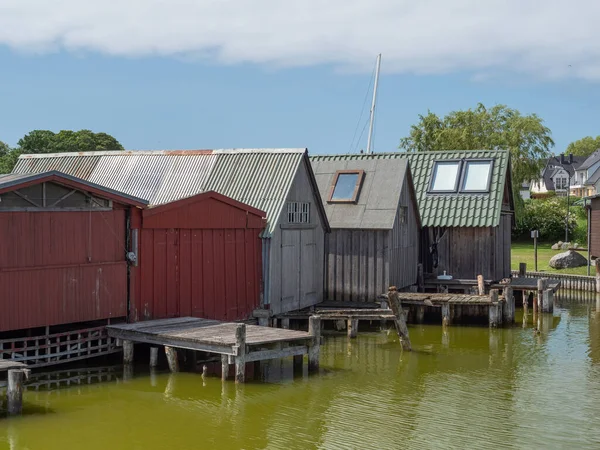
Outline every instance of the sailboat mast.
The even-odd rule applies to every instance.
[[[378,85],[380,68],[381,60],[381,54],[378,54],[377,58],[375,79],[371,110],[370,111],[370,121],[368,137],[367,149],[366,153],[371,155],[372,151],[372,138],[374,122],[374,117],[376,102],[377,91]]]

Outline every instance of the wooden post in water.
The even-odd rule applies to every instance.
[[[150,350],[150,360],[149,364],[151,368],[153,368],[157,367],[158,363],[158,347],[151,347]]]
[[[500,320],[498,303],[499,293],[497,289],[491,289],[490,292],[489,320],[489,326],[494,328],[498,326]]]
[[[448,302],[444,302],[446,303],[442,303],[441,309],[442,317],[442,325],[445,327],[450,325],[451,323],[450,310],[450,306]]]
[[[411,345],[404,311],[400,299],[400,295],[395,286],[390,286],[388,292],[388,299],[391,309],[395,316],[394,322],[403,350],[411,351]]]
[[[321,317],[317,315],[309,316],[309,328],[308,333],[312,336],[312,340],[309,346],[308,353],[308,368],[309,372],[317,372],[319,369],[319,355],[320,351],[321,331]]]
[[[546,312],[549,313],[553,312],[553,305],[554,301],[553,294],[553,290],[551,289],[546,289],[543,294],[542,312]]]
[[[26,369],[8,369],[7,396],[7,411],[9,415],[18,415],[22,413],[23,397],[23,383],[30,371]]]
[[[526,270],[527,266],[526,263],[520,263],[519,266],[519,278],[525,278],[526,274]]]
[[[349,338],[357,338],[358,326],[359,321],[356,319],[348,319],[347,322],[347,334]]]
[[[235,358],[235,383],[245,383],[246,352],[246,325],[242,323],[236,325],[235,335],[237,351],[237,355]]]
[[[124,340],[122,343],[123,349],[123,361],[124,365],[132,364],[134,360],[134,344],[133,342],[128,340]]]
[[[504,290],[505,307],[503,309],[504,318],[504,322],[509,324],[513,324],[515,320],[515,300],[513,292],[513,288],[510,286],[506,286]]]
[[[595,269],[596,276],[595,277],[596,289],[596,293],[600,293],[600,262],[597,258],[595,266],[596,271]]]
[[[417,281],[418,291],[420,292],[424,292],[424,277],[423,266],[421,263],[417,264]]]
[[[482,295],[481,296],[485,295],[485,284],[483,275],[479,275],[477,276],[478,290],[478,295]]]
[[[164,348],[168,363],[170,371],[174,373],[179,371],[178,357],[177,350],[171,347],[167,346],[164,347]]]
[[[221,354],[221,377],[222,381],[226,381],[229,373],[229,356],[225,354]]]
[[[424,322],[425,312],[425,306],[416,306],[415,317],[415,322],[421,324]]]
[[[542,302],[543,294],[548,287],[548,279],[544,278],[540,278],[542,279],[538,279],[537,284],[538,291],[537,294],[537,311],[541,311],[542,307]]]

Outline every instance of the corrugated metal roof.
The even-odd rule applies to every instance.
[[[407,173],[408,161],[394,156],[382,157],[377,154],[373,155],[346,155],[342,158],[314,156],[310,158],[325,209],[332,228],[371,229],[392,229],[397,212],[403,183]],[[327,203],[330,191],[335,175],[338,170],[364,170],[365,174],[361,190],[357,200],[356,204]]]
[[[145,198],[152,204],[162,204],[206,191],[215,191],[266,212],[268,221],[264,236],[270,236],[281,212],[294,178],[306,153],[306,149],[222,149],[218,150],[183,151],[113,151],[27,155],[21,155],[12,173],[37,173],[51,167],[72,175],[78,173],[86,175],[80,177],[100,185],[138,197]]]
[[[509,165],[509,152],[505,150],[479,150],[475,151],[446,151],[403,153],[399,152],[368,155],[358,155],[357,154],[313,156],[311,161],[345,161],[349,160],[403,158],[408,159],[416,193],[422,226],[459,227],[487,227],[499,225],[505,184],[507,180],[507,172]],[[464,158],[489,158],[494,159],[493,171],[489,193],[481,194],[431,194],[427,192],[433,167],[435,161]]]

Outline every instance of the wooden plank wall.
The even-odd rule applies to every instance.
[[[466,227],[462,228],[456,227],[448,228],[438,246],[438,270],[433,273],[441,274],[445,271],[455,278],[474,279],[481,273],[486,279],[497,280],[510,276],[510,246],[511,242],[510,235],[511,228],[510,215],[503,215],[499,227]],[[431,268],[431,257],[427,255],[429,260],[426,267]],[[424,232],[425,237],[429,233]]]
[[[325,296],[328,301],[363,302],[376,301],[378,295],[385,293],[389,285],[389,262],[390,230],[368,230],[334,229],[326,238],[326,267]]]
[[[400,208],[406,208],[404,219],[402,219],[402,210],[399,208],[396,215],[394,227],[391,233],[390,268],[389,284],[402,288],[415,284],[417,280],[417,265],[419,261],[419,230],[417,218],[417,206],[410,195],[407,178],[405,178],[400,199]]]

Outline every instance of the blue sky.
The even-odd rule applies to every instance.
[[[113,134],[127,149],[183,149],[249,147],[308,147],[311,153],[339,153],[366,148],[366,131],[358,145],[350,146],[362,110],[359,135],[367,118],[370,96],[362,109],[377,51],[383,52],[374,151],[394,151],[420,114],[431,110],[439,114],[475,106],[479,101],[490,106],[498,103],[541,116],[552,130],[558,154],[572,141],[587,135],[600,135],[599,56],[593,45],[583,38],[596,28],[581,20],[598,7],[591,1],[574,0],[571,4],[588,10],[578,12],[579,27],[568,36],[537,35],[513,22],[511,42],[498,42],[496,33],[486,37],[477,34],[500,14],[515,14],[502,2],[490,1],[494,6],[475,10],[479,26],[469,22],[453,29],[453,37],[445,40],[444,29],[421,30],[418,24],[399,35],[387,9],[406,2],[382,0],[380,15],[369,18],[362,8],[369,3],[347,0],[346,21],[334,34],[325,10],[322,29],[313,23],[302,31],[302,13],[279,10],[280,17],[292,17],[300,23],[282,24],[274,17],[267,28],[256,28],[255,11],[237,10],[234,20],[218,9],[210,10],[212,2],[177,0],[180,9],[139,13],[135,23],[111,17],[109,24],[96,12],[115,12],[115,6],[145,8],[136,0],[89,2],[102,9],[82,10],[75,1],[60,0],[71,14],[56,15],[52,10],[32,12],[16,0],[0,0],[0,139],[12,145],[32,129],[90,129]],[[211,25],[238,21],[230,34],[213,31],[203,36],[198,23],[187,24],[185,18],[202,3],[211,14]],[[560,27],[574,16],[556,11],[544,14],[542,31],[549,23]],[[347,31],[353,20],[372,26],[376,36],[356,37]],[[397,20],[442,20],[420,10],[398,13]],[[173,15],[166,30],[152,32],[160,15]],[[270,0],[256,0],[255,4],[268,9]],[[464,20],[464,11],[446,11]],[[472,0],[456,0],[467,9]],[[284,36],[274,25],[289,29]],[[535,4],[529,0],[522,0],[518,5]]]

